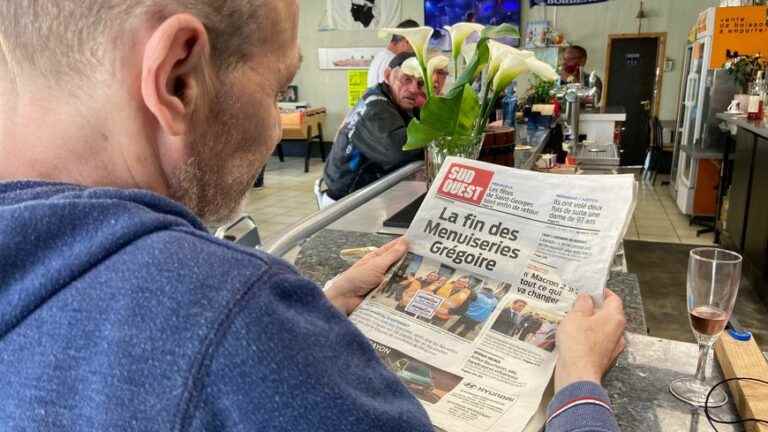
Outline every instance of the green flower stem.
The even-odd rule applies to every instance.
[[[420,66],[422,70],[422,76],[423,74],[426,89],[426,93],[427,99],[428,100],[433,96],[432,85],[432,81],[431,76],[428,75],[428,72],[425,64],[421,62],[420,61]]]
[[[454,82],[458,81],[458,69],[459,67],[458,63],[459,61],[457,57],[455,60],[454,58]]]
[[[487,119],[488,111],[488,96],[490,92],[490,81],[486,82],[482,97],[482,103],[480,113],[475,130],[474,135],[478,136],[484,131],[485,127],[483,119]]]

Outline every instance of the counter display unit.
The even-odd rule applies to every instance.
[[[627,273],[613,273],[607,285],[623,298],[628,319],[627,348],[604,380],[604,385],[609,393],[622,431],[653,431],[708,430],[709,426],[703,412],[676,399],[667,389],[669,382],[678,377],[693,374],[696,367],[697,345],[648,336],[639,284],[635,275]],[[339,255],[342,249],[381,245],[393,237],[379,233],[382,222],[426,190],[423,178],[423,167],[416,163],[364,189],[300,223],[288,231],[284,237],[267,246],[267,250],[283,257],[293,263],[302,274],[318,283],[322,284],[352,264]],[[547,133],[542,131],[529,138],[530,147],[518,159],[517,167],[531,169],[536,157],[546,143]],[[730,403],[713,411],[721,418],[733,418],[736,414],[734,405]],[[717,428],[722,431],[744,431],[741,426],[722,425]],[[723,375],[716,363],[713,372],[717,380]]]
[[[741,252],[744,258],[743,271],[747,279],[764,302],[768,305],[768,229],[768,194],[764,191],[768,190],[768,126],[767,122],[751,121],[729,115],[719,115],[718,118],[725,120],[736,133],[731,156],[733,161],[730,187],[728,193],[728,204],[721,235],[721,242],[725,246]]]

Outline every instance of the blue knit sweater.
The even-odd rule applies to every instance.
[[[385,370],[363,335],[327,301],[318,287],[297,275],[284,261],[211,238],[199,221],[180,205],[148,192],[111,189],[85,189],[75,186],[35,182],[0,183],[0,430],[50,431],[202,431],[291,431],[432,430],[425,412],[394,375]]]

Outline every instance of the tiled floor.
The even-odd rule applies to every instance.
[[[265,243],[284,232],[289,227],[317,210],[313,193],[313,182],[322,175],[323,162],[316,158],[312,158],[309,173],[303,173],[304,162],[302,158],[288,157],[282,163],[275,157],[268,163],[265,178],[265,186],[249,192],[244,211],[253,217],[257,222],[262,239]],[[677,208],[667,186],[662,186],[659,179],[655,187],[641,182],[637,206],[630,226],[626,235],[626,239],[658,242],[709,245],[713,243],[713,234],[706,234],[696,237],[696,230],[701,227],[689,225],[688,219]]]
[[[253,217],[258,226],[262,242],[265,243],[285,232],[288,227],[317,211],[313,191],[313,186],[316,179],[322,176],[324,163],[318,158],[311,159],[309,174],[304,172],[304,159],[296,157],[286,157],[282,164],[277,157],[273,157],[267,165],[265,176],[265,183],[263,187],[252,189],[247,196],[244,209],[245,213]]]
[[[688,217],[684,216],[677,207],[668,186],[661,186],[661,180],[657,180],[655,187],[646,182],[641,182],[637,205],[629,228],[625,237],[626,239],[670,243],[676,243],[702,245],[712,245],[715,237],[712,233],[704,234],[697,236],[696,231],[703,227],[690,225]]]

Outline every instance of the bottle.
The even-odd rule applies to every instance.
[[[503,113],[503,122],[504,126],[515,127],[515,119],[517,104],[516,86],[516,82],[514,80],[510,86],[506,89],[504,97],[502,101]]]
[[[766,85],[763,71],[758,71],[755,80],[750,87],[748,109],[748,120],[762,120],[764,111],[763,101],[766,93]]]

